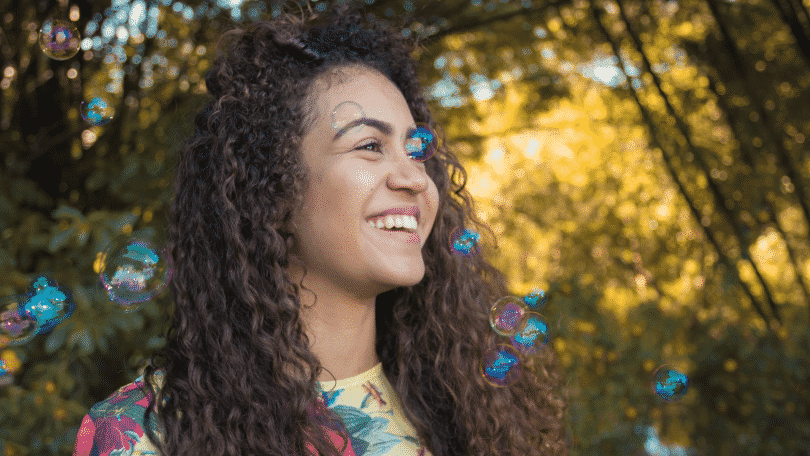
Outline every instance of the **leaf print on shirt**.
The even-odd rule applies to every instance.
[[[369,381],[362,385],[364,389],[368,394],[361,404],[361,408],[367,407],[369,400],[372,399],[376,400],[381,409],[387,405],[387,402],[383,399],[382,395],[375,385],[370,381]]]
[[[353,448],[357,456],[374,456],[383,455],[402,441],[402,437],[385,431],[389,426],[390,422],[388,418],[381,417],[373,418],[358,408],[341,405],[337,405],[331,409],[340,416],[346,425]]]

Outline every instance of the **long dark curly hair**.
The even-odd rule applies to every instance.
[[[433,119],[418,79],[413,54],[420,46],[418,38],[402,35],[403,23],[395,27],[381,20],[365,21],[359,6],[339,2],[320,15],[308,8],[299,14],[284,12],[271,21],[256,21],[224,33],[217,47],[218,55],[205,79],[211,99],[195,116],[196,131],[180,148],[173,185],[176,195],[170,206],[168,248],[176,266],[170,289],[173,299],[165,347],[151,357],[143,371],[150,398],[146,416],[147,435],[165,456],[267,455],[307,455],[307,441],[322,455],[341,455],[345,447],[337,449],[323,430],[344,430],[340,417],[318,403],[317,378],[323,370],[302,327],[299,293],[302,284],[293,282],[285,270],[294,258],[293,212],[300,207],[309,181],[300,148],[302,137],[315,122],[313,82],[340,67],[359,64],[382,73],[402,91],[415,121],[425,123],[439,134],[439,148],[424,165],[439,190],[438,215],[422,252],[427,271],[419,284],[390,290],[376,297],[377,352],[384,369],[421,441],[434,456],[465,455],[559,455],[568,453],[563,418],[566,407],[561,391],[561,374],[551,348],[523,360],[529,366],[513,384],[499,389],[487,384],[477,371],[483,353],[503,341],[489,326],[489,311],[494,301],[509,294],[504,276],[479,254],[466,257],[451,253],[448,240],[456,228],[469,228],[495,236],[475,215],[472,198],[466,189],[466,172],[445,142],[444,132]],[[162,389],[154,372],[164,370]]]

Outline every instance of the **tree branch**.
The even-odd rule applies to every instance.
[[[643,118],[647,125],[650,132],[649,138],[652,145],[662,151],[662,157],[668,172],[686,201],[691,213],[703,230],[704,234],[718,253],[718,256],[725,265],[728,271],[732,273],[749,298],[753,306],[765,323],[768,330],[772,330],[769,324],[769,320],[746,283],[740,280],[736,267],[724,253],[713,233],[700,223],[702,216],[687,193],[685,186],[675,171],[670,159],[663,146],[658,139],[657,129],[647,109],[641,102],[631,83],[629,91],[636,103]],[[626,76],[627,72],[621,57],[619,46],[610,34],[600,18],[602,14],[593,3],[597,0],[591,0],[589,6],[596,25],[611,46],[617,58],[619,66]]]
[[[663,100],[668,113],[674,121],[697,163],[703,172],[711,192],[717,202],[715,206],[722,213],[737,236],[737,240],[741,247],[741,256],[745,259],[751,261],[755,273],[762,284],[767,303],[777,320],[781,323],[781,317],[773,300],[769,285],[762,276],[756,264],[751,260],[747,250],[748,246],[745,242],[740,228],[726,203],[726,199],[719,188],[710,175],[709,168],[703,159],[703,155],[694,145],[691,139],[690,129],[675,111],[666,92],[662,89],[660,77],[652,70],[652,66],[644,50],[642,42],[630,23],[625,10],[620,0],[616,0],[620,16],[624,22],[627,31],[641,56],[645,70],[651,75],[655,86]]]

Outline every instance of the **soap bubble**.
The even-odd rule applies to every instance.
[[[39,45],[43,52],[49,57],[56,60],[66,60],[72,57],[78,53],[80,45],[80,36],[77,28],[72,22],[55,19],[48,19],[43,24],[39,34]]]
[[[25,295],[25,301],[22,305],[23,312],[38,321],[40,326],[37,334],[45,334],[49,332],[55,327],[72,315],[76,307],[71,291],[60,283],[44,274],[40,274],[34,278]]]
[[[495,387],[503,387],[508,385],[515,381],[520,372],[520,364],[519,355],[516,349],[510,345],[502,344],[498,344],[495,348],[487,351],[483,356],[481,362],[478,367],[479,373],[488,384]]]
[[[111,105],[105,97],[96,96],[88,102],[82,101],[80,110],[82,118],[89,124],[93,126],[102,126],[112,121],[114,110]]]
[[[450,246],[451,252],[464,256],[468,256],[480,251],[480,247],[478,243],[480,239],[480,234],[472,230],[459,228],[457,228],[450,234]]]
[[[430,158],[434,153],[438,144],[438,138],[435,132],[426,124],[418,122],[416,127],[408,130],[405,134],[404,141],[407,155],[416,161],[423,162]]]
[[[546,304],[547,298],[545,291],[540,289],[536,289],[522,299],[527,308],[531,310],[538,310]]]
[[[654,393],[666,401],[670,402],[675,401],[681,398],[687,393],[689,384],[688,378],[686,374],[679,370],[672,363],[658,367],[652,374],[652,389]]]
[[[39,325],[36,318],[25,313],[22,305],[26,299],[24,295],[18,296],[11,296],[0,299],[0,347],[11,345],[20,345],[25,343],[32,339],[39,331]]]
[[[490,325],[497,334],[504,336],[509,336],[513,335],[519,322],[524,315],[526,309],[521,299],[514,296],[507,296],[496,301],[493,305],[490,312]]]
[[[511,337],[511,341],[513,346],[525,354],[530,355],[534,354],[540,350],[540,348],[548,342],[548,326],[543,319],[541,314],[534,312],[526,312],[517,324],[514,333]]]
[[[166,286],[170,280],[173,272],[173,265],[172,260],[165,247],[160,247],[152,241],[138,235],[119,235],[110,242],[101,257],[100,278],[102,285],[106,291],[109,299],[126,312],[131,312],[137,309],[140,303],[150,300],[159,294]]]
[[[365,117],[364,111],[360,105],[352,101],[344,101],[335,107],[335,108],[332,112],[332,125],[334,129],[339,131],[349,125],[351,122],[356,121]],[[362,128],[362,125],[357,125],[343,133],[345,134],[356,128]]]

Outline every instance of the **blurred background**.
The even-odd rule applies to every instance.
[[[406,33],[426,39],[417,54],[426,95],[452,146],[463,159],[478,212],[498,237],[481,239],[481,251],[506,273],[516,297],[544,289],[548,300],[540,312],[550,325],[547,349],[557,351],[565,371],[571,455],[810,455],[810,95],[810,0],[453,0],[431,1],[365,0],[368,17],[375,20],[408,19]],[[279,15],[283,2],[243,0],[110,0],[104,1],[0,0],[0,311],[6,315],[0,339],[0,455],[69,455],[82,418],[92,405],[137,377],[147,357],[161,345],[169,294],[152,278],[154,296],[136,305],[114,303],[102,284],[107,246],[140,232],[158,239],[165,233],[173,168],[179,144],[191,133],[193,114],[208,99],[203,79],[215,56],[213,46],[222,31],[244,22]],[[45,289],[62,290],[63,308],[28,334],[15,312]],[[655,393],[655,374],[670,365],[686,377],[672,398]],[[328,1],[310,2],[311,7],[323,11]]]

